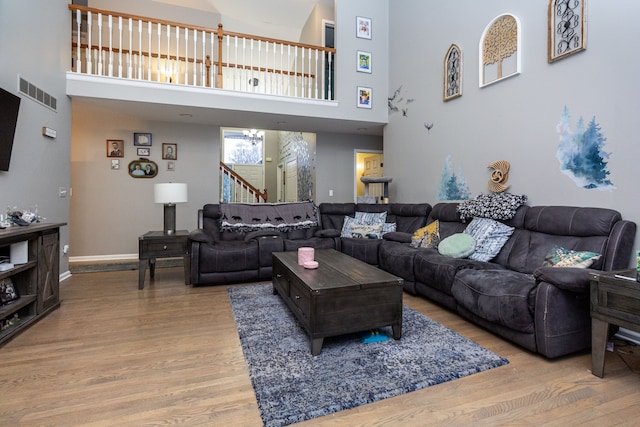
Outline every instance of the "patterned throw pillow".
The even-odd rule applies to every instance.
[[[574,251],[556,245],[548,252],[543,263],[543,266],[566,267],[587,268],[600,258],[601,254],[588,251]]]
[[[384,212],[355,212],[355,219],[357,223],[367,225],[382,224],[386,223],[387,213],[386,211]]]
[[[351,225],[350,237],[355,238],[359,238],[380,239],[382,235],[382,224],[370,225],[355,223]]]
[[[510,227],[498,221],[486,218],[482,218],[476,217],[469,223],[464,232],[472,236],[476,243],[476,247],[474,253],[469,256],[470,259],[481,261],[489,261],[495,257],[500,251],[508,239],[514,231],[514,227]]]
[[[386,222],[382,224],[382,235],[383,235],[389,232],[395,232],[396,230],[396,223],[386,223]]]
[[[475,246],[475,241],[470,235],[463,233],[456,233],[442,240],[438,246],[438,252],[442,255],[457,258],[466,258],[474,252]]]
[[[437,220],[428,225],[417,230],[413,234],[411,240],[412,240],[410,246],[416,248],[420,247],[431,248],[436,248],[440,240],[439,233],[439,221]]]
[[[340,237],[351,237],[351,227],[354,222],[355,224],[355,217],[345,216],[344,219]]]

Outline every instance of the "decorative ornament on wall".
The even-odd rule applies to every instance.
[[[444,73],[443,96],[443,101],[448,101],[462,95],[462,51],[456,44],[452,44],[445,55],[444,62]]]
[[[560,170],[574,181],[578,187],[587,189],[612,190],[616,188],[608,178],[610,174],[607,165],[607,160],[611,154],[604,151],[606,139],[601,132],[601,127],[595,122],[595,115],[586,127],[583,118],[579,118],[575,130],[571,129],[570,117],[568,109],[565,105],[561,119],[557,126],[557,130],[560,140],[556,156],[560,163]]]
[[[482,36],[479,47],[480,67],[479,74],[480,88],[518,74],[521,72],[521,40],[520,21],[516,16],[509,14],[504,14],[495,18],[485,29]]]
[[[402,85],[396,89],[391,97],[388,97],[388,103],[389,113],[402,112],[402,117],[408,117],[408,104],[413,103],[415,99],[411,98],[406,98],[402,93]]]
[[[471,198],[471,193],[461,170],[461,168],[457,174],[453,172],[453,169],[451,159],[451,155],[447,155],[442,172],[440,185],[436,199],[441,201],[448,200],[467,200]]]
[[[427,130],[428,133],[430,133],[430,130],[433,128],[434,124],[435,123],[429,123],[425,122],[424,125],[424,126]]]
[[[586,49],[587,23],[586,14],[586,0],[550,0],[549,4],[548,41],[548,62],[550,63]]]
[[[488,184],[488,188],[491,192],[498,193],[506,191],[510,186],[505,184],[508,179],[508,175],[510,167],[510,162],[503,160],[499,160],[491,163],[487,166],[491,171],[490,178]]]

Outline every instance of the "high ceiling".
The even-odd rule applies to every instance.
[[[220,14],[223,25],[236,31],[251,34],[258,34],[289,41],[299,41],[301,31],[308,19],[316,4],[323,4],[333,8],[333,0],[189,0],[154,0],[160,2]]]

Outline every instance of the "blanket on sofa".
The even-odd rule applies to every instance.
[[[490,194],[481,194],[475,199],[464,201],[459,204],[457,209],[463,222],[474,217],[479,217],[488,218],[496,220],[508,220],[514,217],[517,210],[520,206],[526,204],[527,200],[527,195],[516,195],[509,193],[494,193]]]
[[[318,226],[317,208],[313,202],[297,202],[293,203],[257,203],[253,204],[235,203],[224,203],[220,205],[221,217],[221,229],[226,230],[248,232],[259,230],[275,230],[285,232],[298,229],[304,229]]]

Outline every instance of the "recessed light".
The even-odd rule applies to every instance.
[[[189,118],[193,117],[192,116],[192,114],[184,113],[179,114],[180,117]]]

